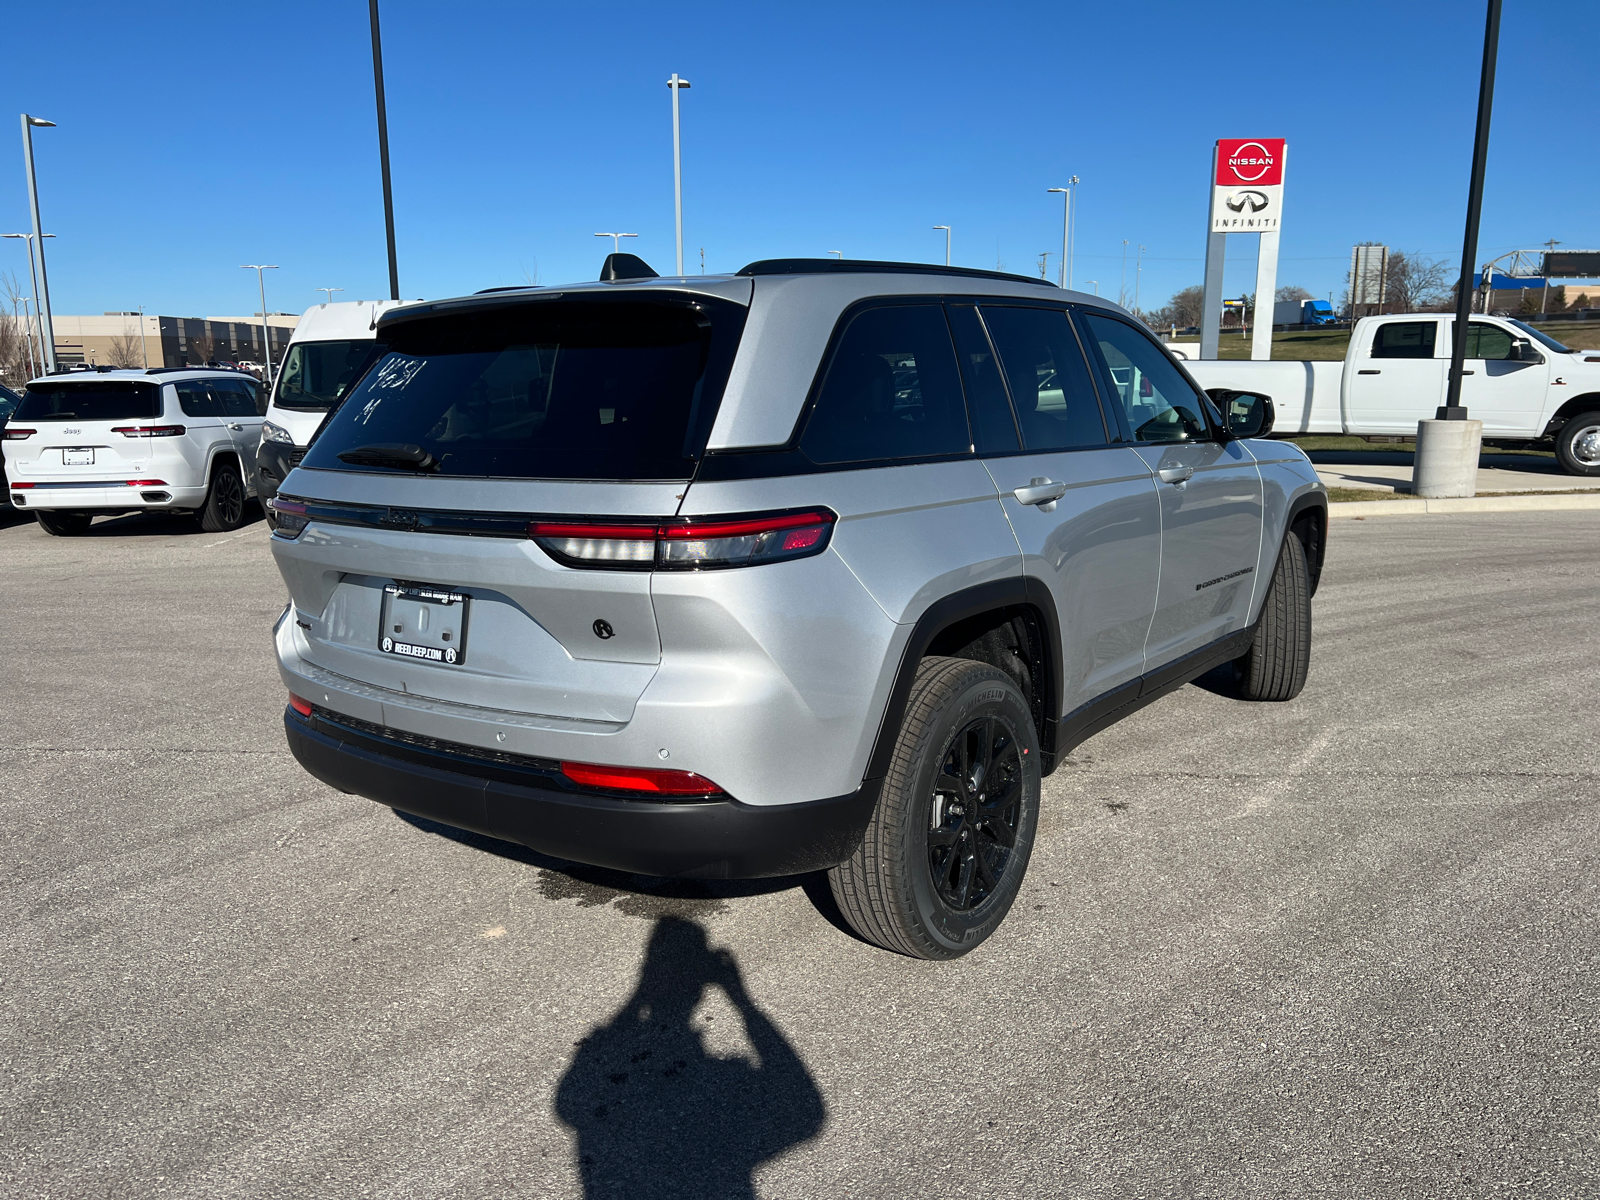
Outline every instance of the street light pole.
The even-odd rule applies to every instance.
[[[20,116],[34,239],[39,240],[37,267],[37,276],[34,280],[37,312],[39,316],[41,344],[47,374],[55,370],[56,364],[44,249],[42,242],[42,227],[38,197],[31,132],[32,127],[55,127],[55,122],[33,117],[25,113]]]
[[[1070,215],[1070,221],[1068,238],[1067,271],[1066,287],[1070,290],[1073,285],[1073,273],[1075,253],[1075,235],[1077,212],[1075,201],[1075,190],[1080,180],[1078,176],[1074,175],[1068,180],[1071,191],[1068,200]]]
[[[1099,294],[1098,289],[1099,284],[1098,280],[1085,281],[1090,285],[1094,287],[1094,293],[1098,298]]]
[[[624,237],[633,238],[639,236],[635,233],[617,232],[598,232],[593,235],[599,237],[609,237],[613,238],[614,244],[614,253],[620,252],[620,239]]]
[[[264,289],[264,269],[279,269],[274,265],[246,264],[239,269],[257,269],[262,309],[262,326],[266,373],[265,381],[270,387],[273,375],[270,337],[267,322],[267,308]]]
[[[946,249],[945,266],[951,265],[951,227],[944,225],[934,225],[933,230],[943,230],[946,234]]]
[[[145,323],[142,303],[138,308],[139,316],[139,323],[141,338],[141,351],[144,367],[147,371],[149,367]]]
[[[842,251],[836,250],[829,250],[828,253],[835,256],[842,261],[843,256]]]
[[[27,367],[30,378],[36,374],[36,365],[32,324],[32,314],[30,308],[31,297],[13,298],[13,327],[17,324],[17,305],[22,304],[22,326],[24,330],[27,354]]]
[[[371,34],[381,173],[384,204],[391,300],[400,300],[387,129],[385,93],[382,63],[378,0],[369,0],[369,18]]]
[[[679,90],[690,88],[692,84],[673,73],[668,82],[672,97],[675,221],[676,237],[676,274],[680,277],[684,276],[681,177],[681,148]]]
[[[1058,262],[1059,269],[1060,285],[1064,290],[1067,286],[1067,266],[1071,203],[1071,192],[1069,188],[1048,188],[1047,193],[1061,193],[1064,198],[1062,248],[1061,256]]]
[[[1462,421],[1467,420],[1467,410],[1460,403],[1471,300],[1471,282],[1472,266],[1476,260],[1483,189],[1491,119],[1501,8],[1501,0],[1488,0],[1476,130],[1460,276],[1459,280],[1446,404],[1437,410],[1436,419]]]
[[[1135,301],[1133,310],[1136,315],[1140,313],[1140,290],[1142,279],[1142,256],[1146,249],[1144,245],[1139,245],[1136,266],[1136,278]]]
[[[333,288],[320,287],[312,289],[322,291],[326,294],[325,304],[332,304],[332,293],[344,290],[343,288]]]

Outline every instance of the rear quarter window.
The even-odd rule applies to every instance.
[[[971,443],[957,362],[942,304],[876,306],[855,314],[836,343],[800,442],[800,449],[813,463],[824,464],[933,457],[969,452]]]

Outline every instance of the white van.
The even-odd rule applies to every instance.
[[[374,331],[379,314],[403,302],[385,300],[326,303],[309,308],[297,325],[274,384],[255,459],[258,491],[264,503],[275,495],[283,478],[303,457],[310,439],[328,411],[341,400],[376,348]]]

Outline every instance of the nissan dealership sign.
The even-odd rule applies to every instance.
[[[1282,203],[1286,140],[1270,139],[1219,139],[1216,145],[1215,168],[1211,209],[1211,233],[1251,233],[1276,232],[1279,228]]]

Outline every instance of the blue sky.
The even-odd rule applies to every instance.
[[[669,73],[692,80],[684,104],[685,239],[690,270],[730,271],[755,258],[800,255],[941,261],[949,223],[956,264],[1037,273],[1037,253],[1060,248],[1060,199],[1044,190],[1080,175],[1075,282],[1117,295],[1123,242],[1148,248],[1139,293],[1146,309],[1201,278],[1210,147],[1217,136],[1287,137],[1289,157],[1279,280],[1323,294],[1341,289],[1352,243],[1370,239],[1456,261],[1460,248],[1482,33],[1482,0],[1297,4],[887,3],[572,5],[384,0],[385,57],[402,294],[447,296],[495,285],[594,278],[606,248],[595,230],[638,231],[629,248],[663,271],[673,258]],[[91,2],[73,7],[70,43],[49,5],[22,6],[7,19],[12,45],[42,49],[8,56],[0,160],[0,225],[29,229],[16,113],[30,111],[60,124],[34,133],[56,313],[136,308],[179,315],[238,314],[259,308],[249,262],[270,262],[268,307],[297,312],[318,301],[317,286],[344,287],[337,299],[379,298],[387,288],[366,6],[358,0],[217,6],[179,1],[156,7]],[[1559,239],[1571,247],[1600,247],[1597,169],[1587,122],[1600,4],[1506,0],[1482,253]],[[1253,287],[1254,238],[1231,237],[1227,290]],[[21,242],[0,242],[0,269],[26,276]]]

